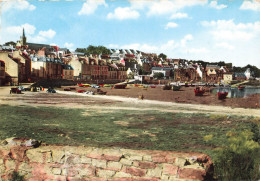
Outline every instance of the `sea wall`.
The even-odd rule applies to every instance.
[[[49,180],[71,180],[109,180],[113,181],[134,180],[140,181],[173,180],[209,180],[212,176],[212,164],[210,158],[206,155],[201,153],[187,152],[157,151],[137,150],[121,149],[117,148],[105,149],[91,147],[77,146],[41,146],[36,148],[18,145],[2,145],[0,148],[0,171],[1,179],[5,180],[9,180],[12,173],[15,171],[24,176],[26,180],[36,181]]]

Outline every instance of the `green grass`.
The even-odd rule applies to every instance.
[[[164,150],[185,151],[200,151],[212,155],[213,151],[216,147],[224,147],[227,143],[227,138],[226,133],[230,131],[241,131],[250,128],[251,121],[254,117],[218,116],[206,114],[169,113],[155,111],[147,111],[92,109],[73,109],[42,107],[16,106],[0,105],[0,139],[5,139],[11,137],[26,137],[42,141],[48,144],[77,145],[84,145],[104,147],[109,147],[113,146],[118,147],[136,149]],[[205,141],[204,136],[212,135],[213,139]]]

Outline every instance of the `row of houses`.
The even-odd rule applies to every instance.
[[[156,73],[161,73],[165,79],[173,79],[174,81],[189,82],[210,82],[214,83],[223,81],[228,83],[234,79],[248,79],[248,75],[239,73],[232,73],[232,71],[226,67],[221,67],[217,65],[208,65],[204,67],[201,64],[193,63],[184,59],[168,59],[164,60],[160,58],[155,54],[151,53],[146,53],[136,50],[118,49],[120,50],[110,49],[111,54],[107,55],[90,55],[88,56],[83,53],[77,52],[71,53],[67,48],[60,48],[54,45],[27,43],[24,31],[22,37],[17,43],[15,49],[11,46],[0,46],[0,84],[27,82],[36,81],[40,79],[52,79],[83,80],[123,80],[127,79],[128,75],[133,75],[146,74],[149,79],[153,78]]]

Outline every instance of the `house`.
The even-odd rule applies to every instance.
[[[152,67],[151,72],[152,70],[152,74],[150,75],[155,76],[153,75],[157,73],[161,73],[165,76],[163,77],[169,78],[173,76],[173,68],[169,67]]]
[[[20,65],[19,59],[13,59],[10,52],[6,51],[0,51],[0,60],[4,61],[5,65],[5,83],[11,83],[18,84],[19,82],[19,63]]]
[[[62,79],[70,80],[74,80],[74,70],[73,69],[70,65],[64,64],[62,66],[63,70],[62,71]]]
[[[85,65],[85,63],[88,59],[84,57],[83,59],[83,57],[79,58],[76,56],[72,56],[70,61],[69,64],[73,69],[74,71],[74,80],[78,80],[82,78],[82,69],[84,63]]]
[[[36,55],[38,56],[31,55],[32,60],[32,78],[33,80],[44,79],[62,79],[63,72],[62,69],[62,64],[61,60],[56,57],[52,56],[49,57],[41,56]]]
[[[233,80],[238,80],[242,81],[247,80],[247,78],[244,72],[234,72],[233,75]]]
[[[5,84],[5,62],[2,60],[0,60],[0,86]]]
[[[19,72],[19,82],[28,82],[31,78],[31,60],[26,51],[22,52],[19,50],[15,50],[17,51],[14,51],[12,55],[14,58],[18,58],[21,65],[21,70]]]
[[[223,80],[225,84],[229,84],[233,79],[233,73],[231,72],[227,72],[223,73]]]

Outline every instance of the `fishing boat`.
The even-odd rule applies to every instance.
[[[195,96],[203,96],[204,92],[205,94],[205,89],[201,87],[196,87],[194,90]]]
[[[218,99],[223,100],[221,99],[226,99],[226,98],[228,94],[228,92],[219,92],[217,93]]]
[[[182,86],[177,85],[173,85],[173,91],[179,91],[181,87]]]
[[[172,86],[170,85],[165,85],[163,88],[163,90],[171,90]]]
[[[244,90],[246,88],[243,86],[238,86],[238,90]]]
[[[128,84],[115,84],[114,87],[116,89],[125,89],[127,85]]]

